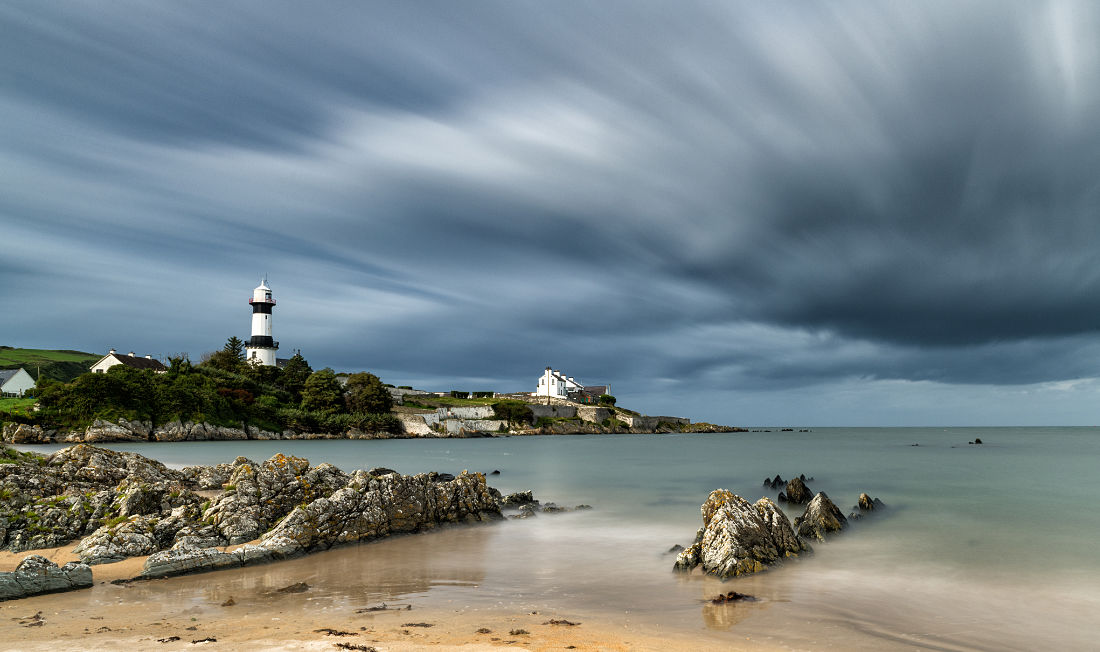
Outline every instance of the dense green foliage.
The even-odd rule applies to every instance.
[[[332,369],[326,368],[311,374],[305,381],[301,394],[301,409],[329,414],[335,414],[342,411],[344,404],[342,387]]]
[[[268,430],[281,430],[288,427],[299,431],[337,433],[353,427],[365,431],[399,432],[400,424],[394,415],[356,410],[346,411],[342,388],[330,368],[301,377],[308,364],[298,355],[298,362],[289,374],[275,367],[231,364],[232,347],[228,344],[219,361],[213,357],[201,366],[194,366],[185,358],[174,358],[167,373],[159,374],[118,365],[101,374],[86,373],[70,383],[48,383],[40,390],[39,411],[33,414],[33,420],[46,426],[80,428],[97,419],[116,421],[121,418],[152,422],[155,426],[178,420],[233,426],[248,425]]]
[[[373,374],[363,372],[350,375],[345,386],[347,408],[349,412],[376,413],[385,413],[390,411],[393,406],[393,399],[391,394],[378,377]]]
[[[598,404],[602,406],[614,406],[616,402],[616,397],[608,394],[601,394],[598,399]]]
[[[506,421],[510,424],[528,423],[532,422],[533,414],[527,403],[519,400],[505,399],[493,403],[494,416],[498,419]]]
[[[0,345],[0,369],[14,369],[22,367],[33,377],[37,377],[40,369],[42,378],[67,382],[88,371],[102,356],[97,354],[68,350],[48,350],[16,348]]]

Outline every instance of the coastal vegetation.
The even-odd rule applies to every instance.
[[[377,376],[367,373],[351,374],[346,392],[331,368],[314,371],[299,353],[292,357],[283,368],[251,365],[245,362],[241,340],[231,337],[223,349],[208,356],[197,366],[184,356],[171,358],[166,374],[116,364],[105,373],[83,373],[70,382],[44,380],[39,384],[36,411],[6,409],[3,420],[67,429],[83,429],[97,420],[150,422],[154,426],[176,421],[238,427],[242,425],[278,432],[288,428],[301,431],[338,434],[353,428],[373,432],[400,432],[400,421],[389,412],[393,401]]]

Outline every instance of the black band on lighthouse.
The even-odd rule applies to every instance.
[[[269,303],[255,302],[252,305],[254,314],[258,313],[267,314],[271,314],[273,304]]]
[[[274,348],[273,336],[252,335],[247,346],[250,347],[257,347]]]

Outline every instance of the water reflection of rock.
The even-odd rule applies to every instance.
[[[751,611],[757,603],[739,602],[734,602],[719,604],[713,604],[708,601],[703,605],[702,612],[703,623],[709,629],[725,631],[749,616]]]
[[[204,608],[217,608],[231,596],[235,599],[234,611],[250,611],[255,608],[282,608],[308,604],[311,610],[331,606],[359,609],[388,601],[408,601],[414,597],[421,599],[435,587],[477,587],[485,581],[487,552],[494,527],[445,528],[425,533],[397,537],[364,544],[347,546],[279,563],[225,570],[202,575],[182,576],[162,581],[133,583],[124,595],[131,600],[152,603],[166,602]],[[310,590],[297,594],[278,593],[278,589],[298,582],[308,583]]]

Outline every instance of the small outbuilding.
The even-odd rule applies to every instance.
[[[115,349],[111,349],[109,353],[101,359],[89,369],[94,373],[105,373],[108,369],[117,365],[122,364],[135,369],[150,370],[156,373],[164,373],[168,371],[167,367],[157,360],[153,359],[151,355],[147,355],[143,357],[136,356],[132,351],[127,355],[117,353]]]
[[[22,397],[29,391],[35,388],[36,382],[32,376],[22,368],[7,370],[0,370],[0,395]]]

